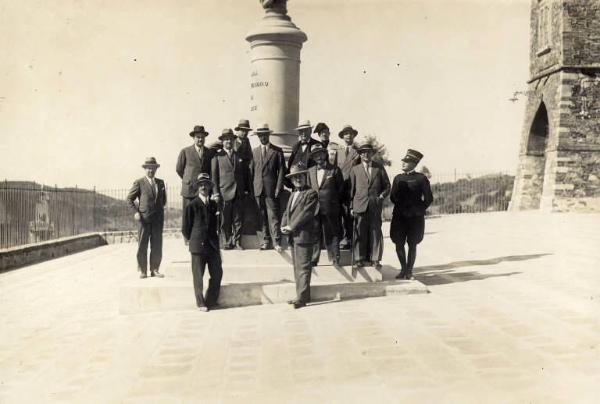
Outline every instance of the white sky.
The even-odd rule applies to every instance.
[[[259,0],[0,0],[0,179],[29,180],[62,186],[126,188],[143,173],[140,165],[146,156],[155,156],[162,165],[157,175],[173,186],[180,184],[174,169],[179,150],[191,143],[188,133],[195,124],[203,123],[211,133],[208,142],[214,141],[223,127],[234,127],[240,117],[248,117],[250,72],[248,45],[244,36],[258,23],[263,13]],[[288,9],[293,21],[309,35],[302,51],[300,118],[327,122],[335,133],[347,122],[364,134],[374,134],[386,144],[394,161],[399,161],[408,146],[426,154],[423,163],[435,174],[463,173],[515,172],[525,101],[508,102],[514,91],[525,89],[528,77],[529,1],[482,0],[478,1],[289,0]],[[399,171],[399,164],[393,165],[390,176]]]

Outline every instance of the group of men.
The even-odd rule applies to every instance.
[[[423,216],[432,199],[427,178],[413,170],[423,155],[411,149],[403,160],[403,173],[396,177],[392,187],[383,165],[373,160],[377,151],[371,143],[355,144],[356,129],[346,124],[338,134],[342,141],[338,143],[330,140],[330,128],[323,122],[313,127],[309,121],[300,122],[297,128],[298,139],[286,161],[282,149],[269,141],[272,131],[266,123],[252,130],[248,120],[242,119],[234,129],[224,129],[216,142],[207,148],[205,141],[209,133],[199,124],[189,134],[194,144],[181,150],[175,168],[182,181],[181,195],[183,202],[182,233],[191,253],[196,303],[202,311],[217,305],[222,270],[220,254],[219,231],[223,234],[222,248],[243,250],[241,236],[246,202],[254,201],[258,210],[260,249],[282,251],[282,234],[288,238],[293,260],[298,298],[290,302],[298,309],[310,301],[310,278],[312,267],[318,264],[321,248],[325,246],[331,263],[339,265],[341,249],[352,249],[352,261],[355,268],[371,265],[380,270],[383,251],[382,216],[383,201],[390,194],[395,207],[391,233],[402,268],[399,278],[410,279],[416,255],[416,245],[422,240],[424,227]],[[154,176],[159,164],[151,157],[144,164],[146,176],[135,181],[127,199],[140,223],[138,258],[138,267],[143,278],[147,276],[147,244],[151,244],[150,265],[151,276],[162,276],[159,271],[162,239],[162,210],[167,201],[163,182]],[[211,276],[206,296],[202,295],[202,279],[207,264]],[[280,201],[287,187],[291,190],[284,213],[280,214]],[[254,134],[260,143],[253,149],[248,138]],[[409,244],[408,259],[404,249],[405,242]],[[318,135],[318,140],[311,137],[312,132]]]

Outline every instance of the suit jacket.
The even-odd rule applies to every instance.
[[[249,169],[246,163],[237,152],[232,151],[232,158],[228,156],[225,150],[221,150],[212,158],[211,165],[212,180],[215,185],[214,192],[220,194],[224,201],[232,201],[236,196],[241,197],[247,192],[250,192],[250,182]]]
[[[251,146],[248,137],[242,138],[237,137],[234,144],[234,149],[238,154],[241,158],[249,162],[253,159],[253,155]]]
[[[397,175],[394,179],[392,188],[390,198],[394,206],[393,216],[398,214],[407,217],[424,216],[427,209],[433,201],[433,196],[431,190],[429,181],[426,176],[421,173],[413,172],[408,174],[402,173]]]
[[[318,193],[319,205],[319,214],[330,214],[335,216],[339,216],[340,208],[340,200],[344,186],[343,178],[340,169],[330,164],[327,164],[322,182],[318,184],[317,170],[317,166],[309,167],[308,180],[310,187]]]
[[[210,149],[203,146],[202,160],[199,156],[194,145],[192,145],[181,150],[176,165],[176,171],[182,180],[181,196],[187,198],[192,198],[197,195],[197,191],[196,180],[199,174],[203,172],[210,174],[211,168],[211,160],[215,153],[215,149]]]
[[[290,196],[285,212],[282,217],[281,226],[289,226],[292,230],[290,235],[291,241],[295,244],[313,244],[316,239],[317,224],[316,215],[318,211],[318,193],[312,189],[306,187],[300,191],[293,207],[291,206],[294,193]]]
[[[373,161],[371,167],[371,175],[369,180],[363,164],[353,166],[350,174],[351,190],[350,194],[351,200],[351,207],[355,213],[363,213],[372,208],[381,209],[381,202],[378,196],[386,197],[390,191],[390,182],[385,168],[381,165]]]
[[[341,170],[345,181],[349,179],[352,168],[354,166],[360,161],[360,156],[356,150],[354,145],[352,145],[346,157],[345,150],[345,144],[341,145],[337,151],[337,158],[338,166]]]
[[[269,143],[264,161],[261,154],[261,145],[253,149],[253,158],[251,166],[251,176],[254,186],[254,196],[259,196],[263,194],[268,197],[273,198],[277,198],[282,190],[284,181],[285,169],[285,163],[282,149]]]
[[[290,156],[288,160],[287,168],[290,169],[292,165],[296,164],[297,162],[302,161],[305,165],[307,167],[314,165],[314,163],[310,158],[310,152],[312,148],[315,144],[319,144],[320,142],[312,138],[310,138],[307,146],[305,151],[302,151],[300,142],[297,142],[292,148]]]
[[[145,176],[135,180],[126,198],[128,204],[135,212],[139,212],[142,218],[142,220],[147,221],[155,219],[162,219],[164,216],[164,207],[166,204],[167,199],[165,185],[164,181],[158,178],[154,178],[156,184],[157,194],[146,177]],[[138,201],[137,205],[135,202],[136,198]]]
[[[209,199],[208,206],[204,204],[200,198],[196,196],[187,206],[184,212],[182,223],[182,233],[185,239],[189,240],[189,251],[193,254],[198,254],[210,252],[214,253],[214,250],[219,250],[219,237],[217,231],[219,224],[218,216],[217,215],[219,210],[216,202]]]

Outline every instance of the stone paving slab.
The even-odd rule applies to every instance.
[[[61,403],[259,403],[304,402],[351,403],[375,402],[442,403],[596,403],[600,394],[600,279],[598,275],[600,215],[560,214],[547,215],[536,212],[454,215],[427,221],[426,236],[419,248],[416,276],[432,293],[320,303],[297,311],[286,305],[266,305],[203,312],[187,310],[127,315],[118,314],[118,287],[135,279],[135,245],[112,245],[0,274],[0,403],[56,402]],[[396,266],[393,245],[386,241],[383,264]]]

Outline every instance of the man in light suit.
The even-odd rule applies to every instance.
[[[194,144],[181,150],[177,160],[176,171],[179,176],[182,180],[182,185],[181,194],[183,201],[183,211],[185,211],[186,206],[194,199],[198,191],[196,187],[196,180],[199,174],[203,172],[210,174],[211,166],[211,160],[215,153],[215,149],[205,147],[205,137],[209,135],[202,125],[197,125],[189,134],[194,140]]]
[[[150,241],[150,272],[152,277],[163,277],[163,274],[159,273],[159,268],[162,257],[162,235],[164,223],[164,208],[167,199],[166,195],[165,184],[162,180],[155,177],[155,173],[160,166],[154,157],[148,157],[142,166],[146,172],[146,176],[135,180],[127,196],[127,203],[134,211],[134,217],[139,223],[137,261],[141,279],[147,277],[148,261],[148,245]],[[135,202],[137,198],[137,205]]]
[[[262,232],[262,243],[260,249],[265,250],[270,249],[270,242],[273,241],[275,248],[279,253],[282,249],[280,242],[281,240],[281,235],[279,209],[279,198],[283,188],[284,177],[286,168],[282,149],[270,143],[269,139],[272,132],[266,123],[261,126],[257,128],[254,134],[258,136],[261,144],[253,149],[253,160],[251,166],[251,176],[254,186],[254,194],[259,211],[259,216]]]
[[[352,206],[352,213],[355,220],[353,241],[354,245],[353,256],[356,268],[361,268],[367,260],[377,269],[381,268],[380,262],[383,254],[382,213],[383,200],[390,192],[390,183],[385,167],[371,160],[375,152],[373,145],[365,143],[357,148],[361,158],[361,162],[353,167],[350,174]]]
[[[292,254],[297,295],[297,299],[289,302],[296,309],[303,307],[310,301],[310,284],[312,269],[312,256],[317,223],[315,216],[318,210],[318,194],[307,185],[306,166],[301,162],[292,167],[287,177],[291,180],[295,190],[290,197],[284,214],[282,218],[282,233],[288,235],[292,249]]]
[[[234,248],[239,250],[243,250],[241,243],[241,232],[243,220],[243,204],[245,197],[249,194],[251,183],[248,167],[245,162],[233,147],[236,137],[231,129],[224,129],[219,139],[223,144],[223,149],[216,154],[212,159],[211,167],[212,179],[214,186],[214,196],[217,202],[222,204],[222,229],[224,236],[224,249],[228,250]]]
[[[351,125],[345,125],[339,133],[339,137],[343,140],[343,144],[337,149],[337,163],[342,172],[344,183],[344,191],[342,195],[341,203],[343,239],[340,243],[340,248],[345,249],[349,249],[352,242],[353,230],[353,219],[350,210],[351,201],[350,198],[350,174],[352,167],[359,163],[360,157],[355,147],[354,140],[358,133]]]
[[[189,240],[188,246],[191,256],[194,291],[198,309],[205,312],[217,306],[223,272],[219,244],[218,228],[219,224],[219,209],[216,201],[210,198],[210,193],[213,186],[208,173],[200,173],[197,179],[197,186],[200,194],[190,202],[184,212],[182,224],[182,232],[184,239]],[[207,263],[210,277],[208,289],[203,297],[203,277]]]
[[[312,261],[313,266],[317,266],[320,256],[321,247],[324,245],[327,249],[329,260],[335,265],[339,265],[339,244],[341,232],[340,209],[340,199],[344,186],[343,177],[339,168],[331,164],[328,160],[328,153],[327,149],[319,145],[315,145],[311,152],[311,157],[317,164],[308,169],[308,180],[310,187],[318,193],[319,205],[319,211],[317,216],[318,228],[317,238],[315,244]]]

